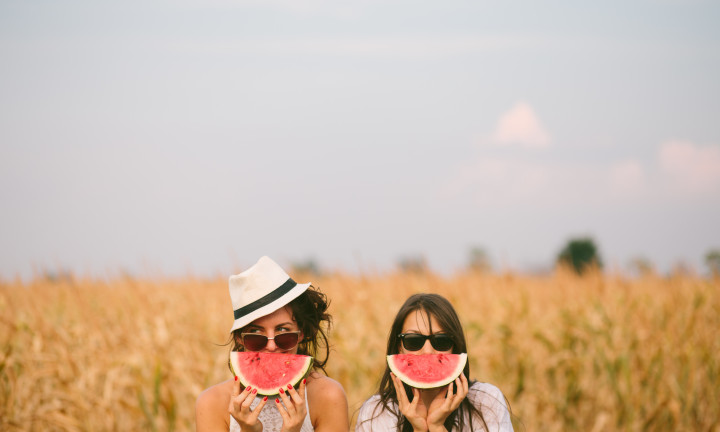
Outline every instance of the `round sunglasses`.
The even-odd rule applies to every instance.
[[[269,338],[265,335],[256,333],[241,333],[240,338],[245,349],[249,351],[259,351],[265,348],[269,340],[274,340],[275,345],[280,349],[286,351],[291,349],[298,345],[301,331],[296,331],[292,332],[277,333],[274,337]]]
[[[404,333],[398,335],[402,342],[403,347],[408,351],[418,351],[424,346],[425,341],[429,339],[433,348],[438,351],[448,351],[452,349],[454,345],[452,338],[446,334],[439,334],[425,335],[414,333]]]

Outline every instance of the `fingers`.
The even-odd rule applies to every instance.
[[[292,385],[288,384],[286,393],[295,405],[301,405],[305,402],[303,397],[304,393],[305,380],[302,381],[297,391]]]
[[[467,395],[469,391],[469,384],[467,379],[464,374],[461,374],[460,379],[461,377],[462,389],[463,389],[462,393],[463,397]]]
[[[236,390],[234,388],[231,397],[231,407],[233,406],[240,407],[250,393],[251,389],[248,387],[238,394]]]
[[[435,400],[439,403],[442,410],[446,412],[450,412],[456,409],[461,403],[467,394],[466,387],[467,380],[463,385],[463,380],[459,377],[448,385],[445,391],[441,391],[435,396]]]
[[[437,403],[440,408],[444,411],[448,411],[450,407],[454,397],[453,390],[453,383],[451,383],[446,387],[445,386],[444,391],[438,391],[433,400],[432,404],[434,405]]]
[[[260,413],[267,401],[267,397],[260,400],[254,408],[251,408],[257,394],[257,389],[247,386],[239,395],[234,388],[231,397],[229,410],[232,417],[239,423],[242,430],[254,431],[258,429],[262,430],[262,425],[258,419]]]
[[[290,417],[285,407],[283,407],[282,403],[281,405],[280,398],[276,398],[275,400],[278,410],[280,414],[283,419],[283,424],[288,424],[289,422]],[[281,398],[282,396],[282,391],[280,396]]]
[[[466,377],[462,374],[454,382],[457,389],[457,393],[454,393],[453,388],[453,384],[449,384],[447,403],[450,410],[456,409],[462,402],[468,394],[468,383]]]
[[[228,408],[230,413],[237,416],[241,414],[243,407],[248,407],[252,403],[253,397],[251,397],[252,393],[252,389],[250,387],[246,387],[240,394],[236,394],[236,390],[234,388],[230,400],[229,406]]]
[[[454,398],[460,401],[466,397],[469,391],[468,382],[465,376],[462,374],[454,381],[455,387],[455,391]]]
[[[458,389],[460,383],[458,378],[454,382],[449,384],[447,390],[446,397],[443,405],[446,409],[451,410],[452,410],[452,406],[455,399],[454,385],[458,385]]]
[[[292,399],[282,387],[279,391],[279,398],[275,398],[275,402],[280,413],[283,419],[283,425],[289,425],[293,423],[291,419],[297,415],[297,410],[294,404],[295,403],[291,403]]]
[[[257,392],[257,389],[250,389],[250,387],[249,387],[242,393],[245,393],[245,398],[241,406],[244,409],[250,410],[250,406],[252,403]]]
[[[298,388],[297,392],[302,395],[303,395],[304,398],[307,379],[303,379]]]
[[[393,384],[395,388],[397,399],[401,406],[404,404],[409,404],[405,390],[403,385],[401,381],[391,372],[390,374]]]
[[[251,413],[253,417],[253,418],[257,419],[258,415],[259,417],[260,412],[266,404],[269,396],[265,396],[258,404],[253,410]]]
[[[286,390],[281,388],[279,392],[280,399],[281,399],[285,409],[281,409],[279,406],[279,410],[282,414],[285,410],[285,412],[291,415],[297,411],[294,400],[292,400],[288,393],[290,389]],[[289,386],[291,389],[292,387],[290,384]],[[277,403],[277,398],[276,401]]]
[[[237,376],[235,376],[235,382],[234,382],[232,391],[231,396],[234,397],[239,395],[240,393],[240,387],[241,385],[239,380]]]
[[[413,387],[412,390],[413,396],[413,400],[410,405],[413,406],[417,406],[420,400],[420,391],[416,388]]]
[[[237,408],[237,409],[241,409],[240,408],[247,398],[251,393],[251,389],[249,387],[245,389],[238,395],[232,396],[231,399],[231,404]]]

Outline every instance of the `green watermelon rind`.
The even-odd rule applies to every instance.
[[[425,389],[441,387],[449,384],[455,380],[464,370],[467,360],[467,353],[459,354],[435,354],[415,355],[411,354],[401,355],[387,355],[387,362],[390,369],[402,382],[412,387],[420,389]],[[460,359],[454,369],[447,372],[444,376],[433,381],[422,381],[412,378],[409,374],[413,371],[408,370],[404,372],[399,369],[401,365],[397,364],[396,360],[403,358],[399,356],[425,357],[456,356]]]
[[[232,351],[230,354],[229,363],[233,373],[244,387],[251,387],[257,390],[257,395],[270,396],[274,396],[279,394],[279,390],[281,386],[284,388],[290,383],[294,388],[299,384],[301,380],[307,377],[312,369],[314,360],[311,356],[291,354],[273,353],[245,352],[240,352]],[[262,359],[283,362],[290,360],[294,362],[301,360],[305,363],[303,365],[294,376],[284,377],[282,382],[278,381],[272,386],[256,382],[242,372],[242,368],[239,359],[243,356],[257,356]]]

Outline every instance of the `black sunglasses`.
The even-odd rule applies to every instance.
[[[242,333],[240,335],[242,343],[246,350],[251,351],[259,351],[265,348],[269,340],[274,340],[276,346],[282,350],[289,350],[298,345],[301,331],[295,331],[293,332],[285,332],[276,334],[273,338],[268,338],[266,335],[254,333]]]
[[[398,335],[402,342],[404,348],[408,351],[418,351],[424,346],[425,341],[429,339],[433,348],[438,351],[450,351],[454,345],[452,338],[446,334],[439,334],[425,335],[414,333],[404,333]]]

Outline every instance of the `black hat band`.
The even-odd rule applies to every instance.
[[[290,278],[276,289],[268,294],[234,311],[234,318],[236,320],[275,301],[293,289],[298,284],[291,278]]]

